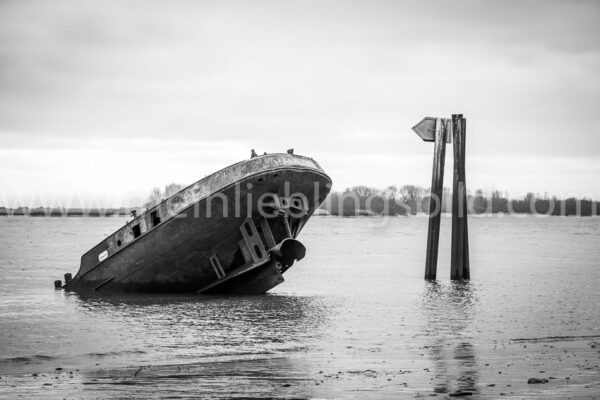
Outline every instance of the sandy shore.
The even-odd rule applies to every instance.
[[[276,355],[175,365],[140,365],[113,368],[99,363],[75,367],[53,365],[48,363],[16,365],[12,372],[5,365],[0,375],[0,397],[8,399],[19,398],[62,398],[71,399],[120,398],[233,398],[238,397],[261,398],[417,398],[432,397],[437,398],[460,397],[483,398],[553,398],[592,399],[600,397],[600,336],[580,337],[526,338],[513,340],[503,343],[473,344],[457,341],[451,341],[421,348],[420,356],[404,360],[392,359],[376,351],[371,358],[359,357],[360,350],[350,349],[342,354],[296,353],[289,355]],[[529,383],[531,378],[538,379],[540,383]]]

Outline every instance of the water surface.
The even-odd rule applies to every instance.
[[[286,282],[263,296],[124,295],[116,297],[86,297],[53,289],[53,280],[78,269],[79,256],[126,221],[121,218],[48,218],[0,217],[0,395],[11,398],[16,395],[39,396],[50,393],[73,398],[168,396],[172,397],[211,396],[366,398],[444,396],[469,392],[483,397],[539,395],[543,397],[580,396],[587,399],[600,392],[597,343],[600,339],[600,218],[540,218],[530,217],[470,218],[471,283],[449,282],[450,219],[443,218],[437,282],[423,282],[427,218],[312,218],[299,238],[307,247],[307,257],[286,273]],[[527,385],[528,377],[554,378],[544,385]]]

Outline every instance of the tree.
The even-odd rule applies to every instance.
[[[145,208],[150,208],[158,204],[162,201],[162,195],[161,191],[158,187],[154,187],[156,188],[153,188],[145,204],[144,205]]]
[[[165,190],[164,188],[163,196],[164,198],[168,198],[170,197],[184,188],[184,185],[173,183],[166,185]]]
[[[481,189],[477,189],[475,192],[475,196],[473,198],[472,208],[474,213],[478,214],[485,213],[487,210],[488,204],[487,200],[484,195],[483,191]]]
[[[164,193],[157,187],[153,188],[144,206],[147,209],[153,207],[161,202],[161,201],[170,197],[181,190],[181,189],[185,187],[184,185],[172,183],[165,186]]]
[[[400,188],[400,193],[403,204],[405,205],[411,214],[415,215],[421,208],[422,203],[425,190],[421,187],[413,185],[405,185]]]

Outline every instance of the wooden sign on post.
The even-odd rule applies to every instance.
[[[436,280],[442,203],[445,150],[446,143],[451,143],[452,136],[454,144],[454,167],[453,190],[451,276],[451,280],[470,279],[467,215],[467,204],[465,170],[465,143],[466,121],[461,114],[454,114],[451,121],[447,119],[427,117],[422,120],[412,128],[423,141],[435,143],[429,215],[429,219],[425,273],[425,280]]]
[[[435,143],[434,148],[434,154],[432,180],[429,213],[429,221],[425,273],[425,280],[436,280],[437,268],[439,241],[440,225],[443,188],[445,153],[446,142],[449,141],[450,136],[447,128],[450,122],[444,119],[427,117],[412,128],[422,140]]]
[[[412,128],[415,133],[424,141],[429,142],[436,142],[436,125],[438,118],[426,117],[417,124]],[[451,143],[451,135],[447,134],[449,135],[445,135],[445,139],[446,143]],[[446,125],[451,121],[447,119],[441,119]]]

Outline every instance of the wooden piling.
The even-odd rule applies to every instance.
[[[436,121],[433,169],[431,191],[429,214],[429,220],[425,274],[425,280],[436,280],[437,268],[439,241],[440,225],[442,201],[446,138],[447,131],[446,125],[442,119],[438,118]]]
[[[454,160],[452,216],[452,237],[451,260],[451,280],[455,280],[470,279],[469,249],[468,238],[467,203],[465,164],[466,121],[461,114],[454,114],[452,117],[452,125]]]

